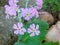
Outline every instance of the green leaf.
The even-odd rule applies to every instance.
[[[40,26],[40,30],[47,30],[49,28],[49,24],[45,21],[44,21],[37,19],[32,22],[33,23],[38,24]]]
[[[54,42],[47,42],[43,44],[46,45],[60,45],[56,42],[52,43]]]
[[[38,36],[33,36],[35,37],[32,37],[28,40],[27,45],[40,45],[40,40]]]
[[[40,45],[40,41],[41,43],[45,38],[47,31],[47,30],[49,27],[48,23],[45,21],[44,21],[37,19],[32,20],[34,21],[28,22],[27,23],[24,27],[27,28],[25,29],[29,28],[30,24],[34,23],[34,24],[38,25],[37,24],[41,27],[39,29],[41,32],[39,36],[35,36],[30,38],[26,41],[26,45]]]
[[[23,35],[18,34],[18,40],[21,40],[22,36]]]
[[[21,42],[17,42],[13,45],[25,45],[25,43]]]

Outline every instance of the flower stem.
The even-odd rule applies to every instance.
[[[21,13],[19,9],[18,10],[18,19],[20,23],[21,21],[21,17],[20,13]]]
[[[26,7],[25,8],[29,7],[28,6],[28,4],[29,0],[26,0]]]
[[[26,41],[29,37],[28,35],[23,41]]]
[[[20,40],[19,35],[18,33],[18,45],[19,45]]]

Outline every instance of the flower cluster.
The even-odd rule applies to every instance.
[[[39,29],[39,25],[31,24],[29,28],[26,30],[27,29],[23,28],[23,24],[21,23],[16,24],[18,25],[14,24],[13,27],[15,29],[14,34],[17,34],[24,35],[25,32],[28,32],[29,33],[31,37],[37,35],[37,37],[40,33]]]
[[[5,5],[5,13],[7,14],[6,17],[7,18],[9,18],[9,16],[16,16],[17,13],[16,13],[18,6],[17,7],[18,0],[9,0],[9,5]]]
[[[20,1],[16,0],[9,0],[8,3],[10,5],[5,5],[5,13],[7,14],[6,17],[7,18],[9,19],[9,16],[14,16],[14,18],[17,14],[17,11],[18,13],[18,16],[19,20],[21,20],[21,18],[22,18],[28,21],[34,17],[37,18],[39,17],[39,13],[37,9],[40,9],[42,8],[43,1],[41,0],[36,0],[37,8],[36,10],[36,8],[32,7],[27,8],[29,7],[27,7],[28,3],[28,0],[25,1],[27,1],[26,4],[26,8],[18,8],[20,7],[16,4]],[[29,36],[33,36],[37,35],[38,36],[40,32],[39,29],[39,25],[31,24],[29,28],[27,30],[24,28],[22,23],[17,23],[19,24],[14,24],[13,28],[15,29],[14,34],[17,34],[24,35],[25,32],[27,32],[31,35]],[[20,19],[19,17],[20,14]],[[18,11],[20,11],[19,13]],[[21,22],[22,21],[20,21],[20,22]]]
[[[42,7],[43,1],[41,0],[36,0],[37,8],[37,9],[35,8],[34,7],[28,8],[20,8],[21,12],[21,18],[22,16],[25,20],[29,21],[32,17],[34,17],[38,18],[39,16],[39,14],[37,10],[38,9],[41,9]],[[9,18],[9,16],[16,16],[17,14],[17,9],[19,9],[17,3],[20,1],[16,0],[9,0],[8,4],[9,2],[9,5],[5,5],[5,13],[7,14],[6,17],[7,18]]]
[[[43,0],[36,0],[37,8],[38,10],[42,8],[43,2]]]
[[[21,15],[24,19],[28,21],[33,17],[34,17],[38,18],[39,16],[38,12],[35,8],[31,7],[33,8],[25,8],[27,9],[21,8]]]

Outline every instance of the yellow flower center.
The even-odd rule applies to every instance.
[[[21,30],[21,28],[18,28],[18,30]]]
[[[29,16],[31,14],[27,13],[26,16]]]
[[[33,29],[33,32],[36,32],[36,29]]]

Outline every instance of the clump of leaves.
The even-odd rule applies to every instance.
[[[19,44],[18,45],[22,44],[20,45],[40,45],[45,38],[45,36],[48,30],[47,30],[49,27],[48,23],[45,21],[43,21],[35,19],[36,20],[34,20],[31,22],[27,22],[24,27],[27,29],[28,28],[30,24],[35,23],[33,24],[38,24],[40,26],[39,29],[41,32],[39,36],[30,37],[24,41],[23,40],[28,36],[30,35],[26,33],[22,38],[20,35],[20,42],[19,43],[17,42],[16,41],[15,45]]]
[[[44,1],[43,8],[45,9],[49,9],[55,12],[59,11],[60,9],[60,0],[42,0]]]

